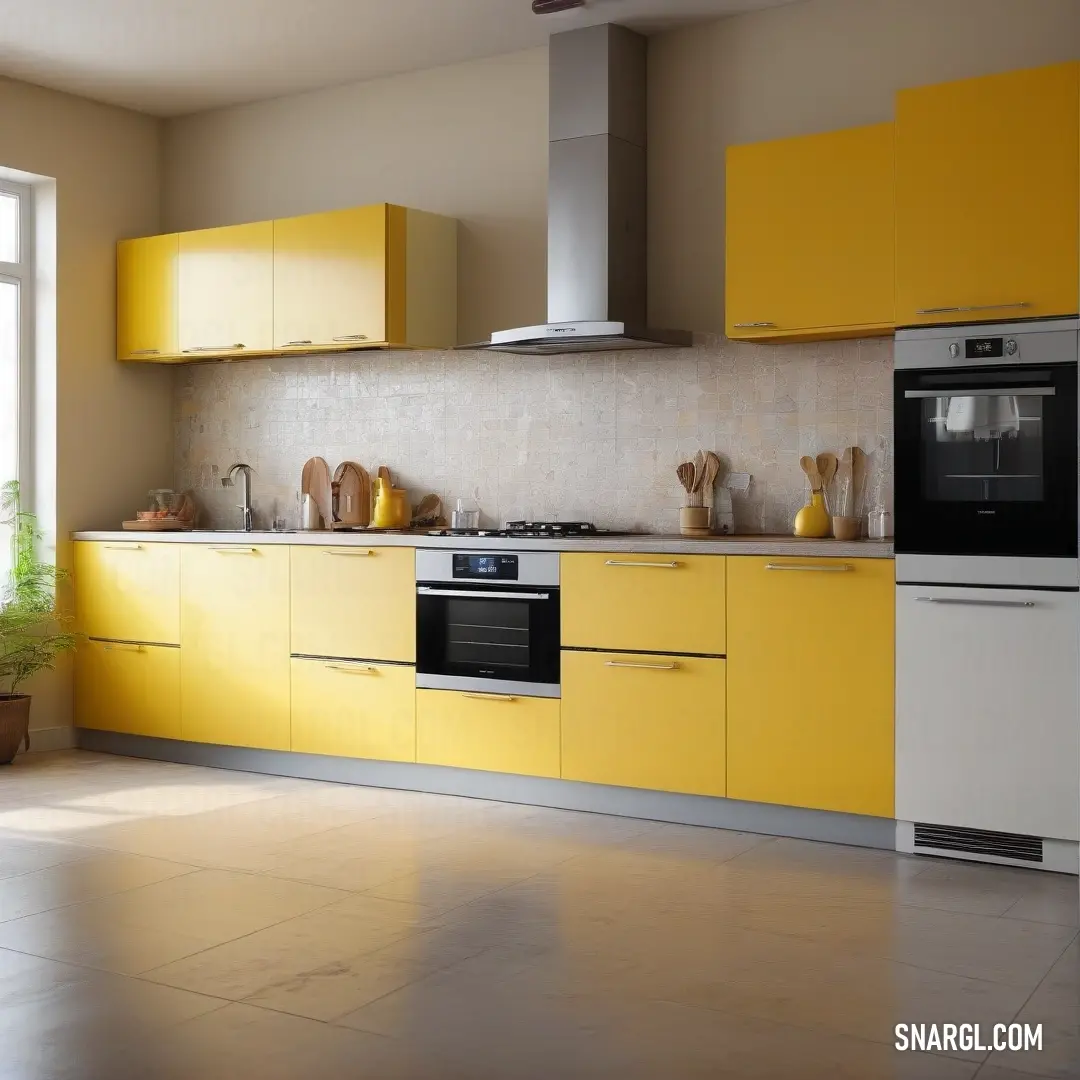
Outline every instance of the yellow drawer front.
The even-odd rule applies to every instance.
[[[291,652],[305,655],[412,662],[415,658],[415,554],[412,548],[295,546],[291,548]]]
[[[144,645],[87,640],[81,642],[76,655],[75,708],[76,725],[80,727],[173,739],[181,738],[180,711],[180,651],[177,647]]]
[[[416,692],[417,724],[417,762],[527,775],[558,777],[560,772],[560,704],[558,699],[502,696],[422,689]]]
[[[120,542],[77,542],[74,546],[74,579],[77,623],[81,631],[90,637],[167,644],[180,644],[180,544],[132,541]]]
[[[891,817],[894,809],[894,568],[891,559],[822,559],[735,557],[729,559],[728,734],[728,796],[739,799]]]
[[[416,761],[415,672],[414,667],[299,658],[293,658],[291,686],[292,704],[292,750],[306,753],[399,761]]]
[[[572,553],[561,556],[562,645],[574,647],[722,655],[725,651],[725,557],[719,556]]]
[[[562,655],[562,778],[658,790],[720,796],[725,795],[725,661],[721,659],[564,651]]]

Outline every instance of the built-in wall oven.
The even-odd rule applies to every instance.
[[[557,552],[465,551],[418,549],[416,556],[417,596],[417,687],[547,697],[560,696],[560,643],[559,556]]]
[[[1078,319],[899,330],[895,348],[896,748],[897,847],[904,850],[1077,872],[1080,829],[1080,584],[1078,573],[1078,441],[1077,404]]]

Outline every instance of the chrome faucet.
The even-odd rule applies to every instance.
[[[252,532],[251,480],[253,471],[249,465],[242,463],[237,463],[231,467],[227,475],[222,478],[222,486],[229,488],[235,486],[236,476],[240,476],[240,494],[241,502],[235,505],[243,511],[243,531]]]

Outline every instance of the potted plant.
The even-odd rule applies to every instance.
[[[40,536],[35,515],[21,509],[18,482],[12,481],[0,487],[0,524],[11,529],[12,568],[7,582],[0,593],[0,764],[10,764],[23,742],[29,748],[30,695],[19,693],[20,686],[38,671],[52,668],[59,653],[75,648],[77,636],[67,629],[70,619],[56,611],[55,589],[62,572],[53,565],[39,562],[36,546]]]

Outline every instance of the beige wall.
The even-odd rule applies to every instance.
[[[147,117],[10,80],[0,79],[0,167],[56,178],[55,189],[46,193],[47,201],[55,197],[56,220],[55,298],[56,306],[55,385],[56,460],[52,465],[41,455],[44,464],[36,480],[35,506],[43,510],[43,524],[48,532],[64,539],[72,529],[112,525],[142,504],[147,489],[168,483],[172,472],[171,377],[162,369],[136,369],[115,363],[115,243],[119,238],[154,232],[160,228],[160,124]],[[70,672],[65,668],[57,678],[42,680],[35,690],[34,727],[70,724]],[[69,545],[61,539],[57,550],[60,564],[69,563]],[[49,413],[47,386],[38,403]],[[52,358],[45,357],[43,370],[48,371]]]
[[[165,142],[165,219],[168,229],[190,229],[386,201],[460,218],[459,335],[464,342],[488,336],[490,330],[544,319],[546,308],[547,52],[540,49],[207,113],[168,123]]]
[[[801,3],[735,17],[653,38],[650,50],[649,147],[650,221],[650,314],[654,324],[718,331],[723,327],[724,151],[728,144],[775,138],[891,119],[896,89],[1080,57],[1080,4],[1073,0],[805,0]]]

